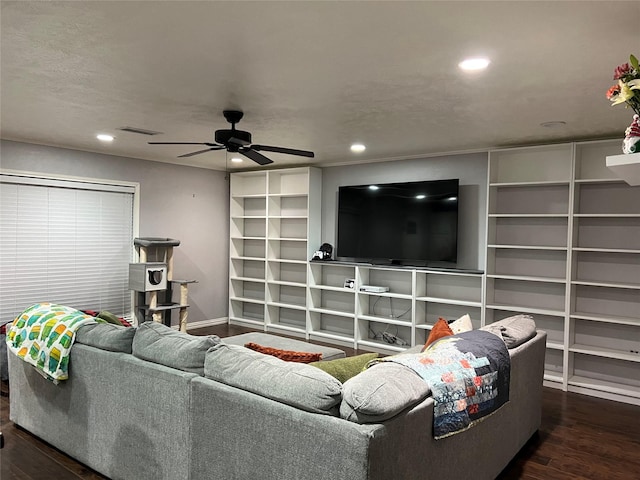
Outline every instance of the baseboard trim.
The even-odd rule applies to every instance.
[[[210,326],[219,325],[228,323],[228,317],[218,317],[220,318],[209,319],[196,322],[187,322],[187,330],[202,328]],[[178,330],[180,325],[176,324],[177,325],[172,325],[172,329]]]

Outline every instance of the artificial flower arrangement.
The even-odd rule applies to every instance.
[[[633,110],[636,114],[640,115],[640,71],[638,59],[632,54],[628,63],[624,63],[615,69],[613,79],[618,80],[618,84],[612,86],[606,93],[607,98],[612,102],[612,106],[624,103]]]
[[[623,153],[628,154],[632,154],[640,152],[640,71],[638,59],[634,55],[630,55],[630,59],[628,63],[622,64],[615,69],[613,79],[618,80],[618,84],[612,86],[607,92],[606,96],[611,102],[612,106],[624,103],[633,110],[635,114],[631,124],[625,131],[625,136],[622,147]]]

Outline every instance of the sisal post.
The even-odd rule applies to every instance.
[[[173,278],[173,247],[167,247],[166,253],[167,275],[167,281],[171,281]]]

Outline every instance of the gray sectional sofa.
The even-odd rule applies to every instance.
[[[150,322],[133,329],[100,324],[81,327],[71,351],[69,379],[55,386],[10,352],[9,356],[10,396],[10,420],[93,469],[112,479],[150,480],[227,479],[365,480],[486,479],[495,478],[540,426],[541,398],[546,333],[542,331],[511,349],[510,401],[477,425],[452,437],[436,440],[432,436],[433,400],[426,391],[392,372],[400,366],[372,367],[343,384],[325,372],[309,365],[286,362],[213,337],[192,337]],[[372,386],[388,395],[389,411],[384,402],[378,402],[376,409],[356,416],[358,406],[344,404],[358,396],[358,389]]]

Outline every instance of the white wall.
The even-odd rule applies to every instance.
[[[460,183],[458,234],[458,268],[483,269],[485,261],[487,166],[487,152],[474,154],[453,155],[429,158],[323,168],[322,209],[322,241],[336,245],[337,194],[339,186],[373,183],[385,183],[428,180],[450,179],[457,178]]]
[[[181,244],[174,251],[174,279],[194,279],[200,282],[189,286],[189,322],[193,322],[226,317],[228,308],[228,233],[229,185],[224,172],[72,150],[7,141],[1,141],[0,146],[0,167],[5,169],[93,178],[121,180],[140,183],[140,212],[139,233],[140,237],[166,237],[180,240]],[[172,323],[177,324],[177,313]]]

